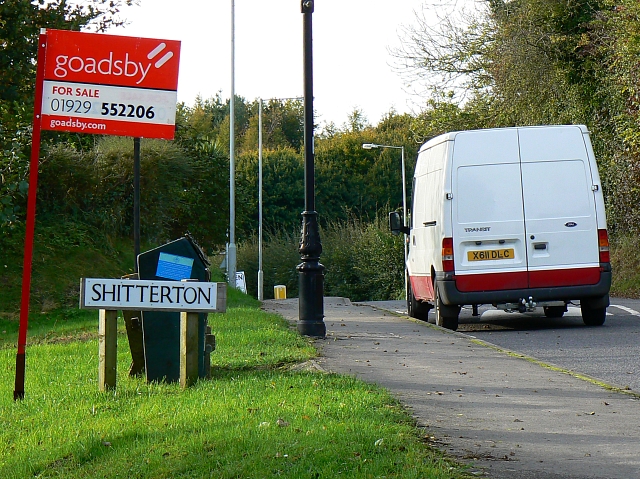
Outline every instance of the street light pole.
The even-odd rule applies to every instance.
[[[263,102],[262,98],[259,98],[258,131],[259,129],[258,138],[258,172],[259,178],[258,182],[259,186],[259,196],[258,200],[259,206],[259,210],[258,214],[259,218],[259,237],[258,260],[259,264],[258,269],[258,300],[261,301],[264,299],[264,286],[263,263],[262,251],[263,241],[263,125],[262,115],[263,113]],[[289,98],[271,98],[270,100],[282,101],[291,100],[302,100],[302,97],[291,97]]]
[[[319,261],[322,249],[315,205],[313,98],[312,22],[312,14],[314,10],[314,0],[301,0],[301,9],[303,16],[304,74],[304,131],[305,183],[305,210],[302,214],[302,232],[300,244],[301,263],[297,267],[299,274],[299,320],[296,328],[301,334],[312,337],[324,338],[326,334],[326,326],[323,319],[324,267]]]
[[[378,149],[382,148],[399,149],[401,150],[402,187],[403,218],[403,222],[406,231],[407,223],[406,185],[405,166],[405,153],[404,146],[380,145],[381,144],[366,143],[361,146],[365,149]],[[407,289],[408,281],[406,265],[408,256],[407,234],[405,232],[404,237],[404,250],[405,272],[405,300],[407,296]]]
[[[231,0],[231,85],[230,108],[230,206],[229,243],[227,253],[227,260],[228,282],[231,287],[236,288],[236,255],[235,232],[235,9],[234,0]]]

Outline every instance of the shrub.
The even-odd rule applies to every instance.
[[[371,223],[354,218],[347,221],[332,223],[321,231],[323,250],[320,261],[325,267],[325,296],[342,296],[355,301],[396,299],[404,296],[403,288],[404,268],[402,237],[393,236],[387,229],[386,214],[380,213]],[[298,250],[300,238],[294,233],[278,232],[267,236],[263,248],[264,299],[273,299],[273,285],[286,284],[288,297],[295,297],[298,293],[298,273],[295,267],[301,262]],[[249,294],[257,295],[258,243],[256,236],[238,245],[238,270],[244,270]]]

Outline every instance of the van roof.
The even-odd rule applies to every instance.
[[[419,151],[420,152],[443,142],[449,141],[453,141],[458,134],[469,132],[501,130],[516,129],[532,129],[554,127],[580,128],[582,134],[589,133],[588,128],[584,125],[538,125],[536,126],[513,127],[485,129],[471,130],[466,130],[450,132],[440,135],[429,140],[423,144]]]

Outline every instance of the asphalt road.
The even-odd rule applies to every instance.
[[[622,388],[640,392],[640,300],[612,298],[605,324],[601,327],[587,327],[583,324],[579,307],[570,306],[562,319],[546,319],[540,307],[534,313],[507,313],[491,307],[479,307],[479,317],[473,317],[471,307],[461,310],[458,331],[509,350],[527,355],[561,368],[574,371]],[[406,314],[406,304],[402,301],[368,302],[378,308]],[[431,310],[430,321],[436,321]]]

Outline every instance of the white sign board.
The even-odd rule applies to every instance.
[[[246,281],[245,275],[244,271],[237,271],[236,274],[236,288],[238,289],[245,294],[247,294]]]
[[[191,281],[185,282],[171,281],[113,279],[83,278],[81,282],[80,299],[80,309],[130,310],[137,310],[148,311],[155,310],[187,312],[224,312],[226,308],[226,283],[216,283]]]

